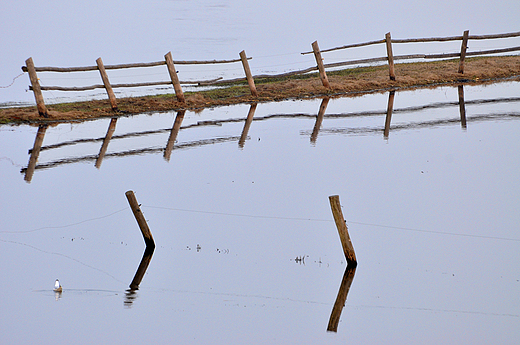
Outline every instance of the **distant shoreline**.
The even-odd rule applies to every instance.
[[[459,59],[430,62],[404,63],[395,65],[396,81],[390,81],[387,66],[361,67],[341,70],[327,73],[331,89],[323,87],[317,73],[282,78],[274,80],[262,79],[255,80],[258,97],[252,97],[246,82],[232,84],[214,90],[195,92],[185,92],[186,104],[178,102],[173,92],[167,95],[146,96],[117,99],[119,112],[115,112],[111,109],[109,99],[47,105],[50,117],[44,118],[38,115],[36,106],[8,108],[0,109],[0,124],[12,124],[76,122],[108,117],[126,116],[144,113],[186,110],[197,110],[213,107],[246,103],[263,102],[273,102],[291,99],[305,99],[329,97],[353,97],[368,93],[419,88],[430,88],[453,85],[476,85],[507,81],[520,81],[520,56],[510,56],[480,57],[466,59],[464,75],[457,73]]]

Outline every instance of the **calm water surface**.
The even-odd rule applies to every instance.
[[[33,126],[0,126],[0,169],[3,182],[0,192],[0,256],[3,264],[1,279],[0,343],[7,343],[243,343],[363,344],[370,343],[451,343],[466,344],[485,343],[516,344],[520,336],[520,255],[519,108],[519,83],[505,83],[484,87],[464,87],[465,124],[461,120],[458,87],[395,93],[390,128],[385,136],[389,93],[352,98],[300,101],[215,108],[199,112],[147,114],[113,120],[107,119],[75,124],[63,124],[39,129]],[[329,206],[328,195],[339,195],[359,263],[335,332],[326,331],[347,266]],[[127,190],[134,190],[157,245],[138,290],[128,291],[146,248],[125,196]],[[27,170],[38,130],[43,141],[33,172]],[[57,277],[63,286],[61,295],[52,291]],[[321,105],[327,105],[323,117],[317,116]],[[176,118],[181,130],[172,131]],[[252,122],[245,120],[254,111]]]

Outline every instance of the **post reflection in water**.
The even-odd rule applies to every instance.
[[[104,140],[97,159],[95,165],[96,168],[100,169],[102,161],[105,155],[108,148],[109,143],[115,130],[117,121],[117,118],[112,118]]]
[[[124,303],[125,307],[130,308],[137,297],[137,291],[146,271],[148,267],[154,252],[155,247],[151,246],[147,246],[143,255],[142,259],[140,263],[133,279],[129,286],[129,288],[126,292],[126,297]]]
[[[44,124],[39,126],[29,161],[27,169],[25,173],[24,180],[29,183],[31,182],[36,166],[44,138],[48,125]]]
[[[315,144],[318,136],[318,134],[322,124],[324,116],[326,110],[330,99],[329,97],[326,97],[322,99],[322,100],[316,120],[316,122],[312,132],[310,140],[312,144]]]
[[[174,145],[184,117],[186,110],[180,110],[177,114],[175,119],[174,124],[169,136],[166,148],[165,148],[163,157],[167,161],[171,160],[170,159],[171,155]]]
[[[346,302],[347,296],[350,288],[353,281],[356,269],[356,265],[347,265],[338,293],[336,300],[333,307],[327,328],[327,331],[336,332],[339,324],[341,314]]]
[[[393,109],[395,95],[395,91],[393,90],[389,92],[389,95],[388,102],[384,131],[384,138],[388,140],[389,134],[390,126]]]
[[[248,135],[248,132],[251,124],[253,120],[254,114],[256,110],[257,106],[257,103],[252,103],[249,110],[248,115],[245,121],[243,130],[241,136],[239,140],[239,148],[243,148]]]
[[[466,120],[465,104],[464,97],[464,89],[463,85],[459,85],[458,88],[459,106],[461,121],[461,125],[463,129],[467,129]]]

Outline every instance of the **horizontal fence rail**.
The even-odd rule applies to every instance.
[[[317,70],[324,87],[331,88],[327,78],[326,69],[335,68],[344,66],[388,62],[390,79],[395,81],[394,61],[401,60],[434,59],[460,58],[458,73],[464,73],[464,62],[466,56],[479,56],[520,51],[520,46],[471,52],[467,52],[468,40],[479,40],[498,39],[520,37],[520,32],[486,35],[469,35],[469,29],[460,36],[420,38],[400,39],[392,39],[390,33],[386,34],[384,39],[347,45],[320,50],[316,41],[311,44],[313,50],[301,54],[315,54],[316,65],[308,68],[274,75],[252,75],[248,61],[253,58],[246,56],[245,51],[239,53],[239,59],[198,61],[194,60],[173,60],[170,52],[165,55],[165,60],[145,63],[136,63],[109,65],[104,65],[101,59],[96,60],[97,66],[73,67],[35,67],[32,58],[28,58],[22,70],[28,73],[31,84],[29,88],[34,92],[38,111],[41,116],[48,117],[48,113],[43,98],[42,91],[87,91],[102,88],[106,89],[113,110],[117,111],[117,102],[112,89],[117,88],[146,87],[150,86],[173,85],[177,100],[182,103],[186,103],[181,84],[187,84],[203,86],[247,81],[252,96],[258,96],[254,80],[280,78],[310,73]],[[241,62],[245,73],[245,77],[224,80],[222,77],[209,80],[180,81],[174,65],[224,64]],[[96,70],[100,72],[103,84],[99,84],[81,87],[41,86],[36,72],[84,72]],[[110,83],[106,70],[137,68],[162,66],[166,64],[170,80],[166,81],[114,84]],[[448,41],[462,41],[460,52],[433,54],[425,54],[393,55],[392,44],[399,44],[437,42],[446,42]],[[386,44],[387,56],[353,60],[325,64],[320,54],[324,53],[358,47],[363,47],[378,44]]]

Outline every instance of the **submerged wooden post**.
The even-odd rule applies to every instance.
[[[392,47],[391,37],[391,33],[389,31],[385,36],[386,45],[388,60],[389,70],[389,74],[390,80],[395,80],[394,61]]]
[[[393,111],[394,99],[395,95],[395,91],[390,91],[389,96],[387,108],[387,112],[385,121],[384,134],[384,138],[388,140],[391,121],[391,119]]]
[[[25,61],[30,80],[35,98],[39,115],[48,118],[48,113],[46,108],[41,90],[41,85],[40,87],[38,76],[37,78],[36,70],[31,56]]]
[[[330,88],[330,86],[325,70],[322,57],[321,58],[321,53],[319,49],[318,43],[319,42],[315,41],[311,44],[313,51],[314,55],[317,63],[317,65],[319,72],[320,78],[324,87],[329,88]]]
[[[142,233],[145,241],[146,247],[155,248],[155,244],[150,230],[148,226],[146,221],[135,196],[134,192],[130,190],[125,193],[125,194],[135,217]]]
[[[461,50],[459,66],[458,73],[464,74],[464,65],[467,47],[467,45],[469,34],[469,30],[465,30],[467,31],[464,31],[462,38]]]
[[[246,77],[251,93],[252,96],[257,97],[258,95],[254,81],[250,68],[248,63],[246,54],[244,50],[239,53],[246,76]]]
[[[177,74],[173,61],[173,60],[172,56],[170,51],[165,55],[165,59],[170,77],[174,88],[177,99],[180,102],[185,103],[185,99]]]
[[[111,106],[114,111],[118,110],[117,109],[117,103],[116,98],[110,83],[109,80],[108,76],[104,67],[101,57],[99,57],[96,61],[98,68],[100,72],[103,83],[108,95]]]
[[[354,249],[349,236],[348,229],[341,210],[341,206],[338,195],[329,196],[329,199],[333,215],[339,234],[342,245],[344,252],[348,265],[353,265],[353,267],[357,266],[357,261]]]

